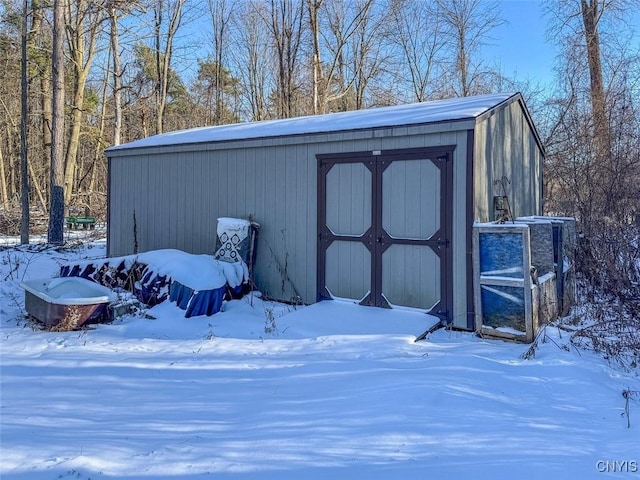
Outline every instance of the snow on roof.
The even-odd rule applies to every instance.
[[[321,133],[362,129],[421,124],[448,121],[474,119],[516,95],[515,93],[502,93],[449,99],[336,113],[275,120],[249,122],[226,125],[203,127],[160,134],[109,148],[108,151],[125,149],[211,142]]]

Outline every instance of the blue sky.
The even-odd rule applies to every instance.
[[[557,52],[553,44],[546,39],[547,19],[544,15],[541,1],[525,0],[506,0],[501,2],[502,15],[506,22],[493,33],[494,40],[493,45],[485,47],[484,55],[487,62],[491,65],[495,63],[501,66],[503,73],[511,77],[516,76],[520,79],[530,79],[535,81],[548,82],[553,81],[553,71],[555,59]],[[636,11],[629,20],[632,27],[635,31],[635,44],[640,46],[640,12]]]
[[[490,67],[499,66],[502,72],[509,77],[524,80],[538,81],[550,84],[554,81],[554,65],[557,51],[553,43],[547,40],[547,26],[548,20],[544,13],[541,0],[500,0],[501,15],[505,23],[492,32],[492,39],[491,44],[484,47],[482,54],[485,61]],[[636,11],[629,20],[632,27],[635,31],[635,45],[640,49],[640,11]],[[206,25],[199,34],[201,38],[201,44],[210,49],[209,40],[203,32],[209,27],[208,13],[202,17],[199,22],[205,21]],[[196,75],[194,71],[186,75]],[[206,56],[206,52],[202,52],[201,56]],[[194,34],[192,29],[189,36]],[[195,70],[196,66],[191,66]]]
[[[505,20],[504,24],[496,29],[493,35],[495,39],[493,45],[486,47],[485,54],[490,64],[497,63],[506,75],[513,76],[523,79],[531,78],[532,80],[551,81],[553,74],[553,65],[556,52],[554,47],[546,38],[547,20],[544,16],[541,2],[524,0],[501,1],[502,15]]]

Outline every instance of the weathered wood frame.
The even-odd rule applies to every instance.
[[[531,261],[529,229],[521,223],[513,226],[506,225],[502,226],[473,226],[473,263],[474,287],[475,330],[478,334],[520,341],[532,342],[535,335],[533,322],[532,283],[530,273]],[[481,292],[482,285],[515,287],[524,289],[525,330],[524,335],[518,335],[493,328],[486,327],[483,323],[483,314]],[[522,234],[523,274],[523,278],[495,277],[483,277],[481,274],[479,250],[481,233],[498,234]]]

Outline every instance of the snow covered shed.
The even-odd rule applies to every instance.
[[[254,280],[259,289],[274,298],[312,303],[330,296],[355,299],[366,305],[415,307],[440,316],[457,327],[473,329],[472,223],[495,220],[495,201],[506,193],[513,216],[541,215],[543,147],[520,93],[468,97],[307,117],[200,128],[163,134],[108,148],[108,255],[115,256],[171,247],[193,253],[214,253],[217,217],[253,218],[260,224]]]

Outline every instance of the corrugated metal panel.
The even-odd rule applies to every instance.
[[[513,102],[479,123],[476,129],[476,136],[474,174],[475,210],[476,220],[484,222],[494,220],[493,203],[493,195],[503,196],[502,188],[494,183],[505,176],[508,180],[507,194],[514,217],[540,214],[541,194],[541,173],[542,155],[536,139],[519,102]]]
[[[275,297],[288,300],[298,292],[306,303],[315,301],[316,225],[316,171],[315,154],[319,152],[357,151],[451,144],[458,144],[453,161],[457,176],[465,172],[464,160],[466,149],[459,143],[466,133],[451,132],[427,136],[358,139],[354,141],[241,150],[206,150],[184,154],[158,154],[148,157],[139,155],[112,160],[119,163],[113,171],[112,207],[122,228],[112,228],[110,241],[113,255],[131,253],[132,235],[127,238],[113,234],[118,230],[132,231],[132,209],[136,208],[140,251],[173,246],[170,232],[177,237],[176,229],[183,230],[182,248],[195,253],[209,252],[213,249],[216,217],[253,215],[262,226],[260,234],[256,280],[259,286]],[[460,252],[465,252],[464,238],[456,238],[456,231],[464,231],[464,181],[454,178],[454,264],[458,265],[453,273],[455,294],[466,284],[464,255],[458,260]],[[117,184],[132,192],[137,192],[136,201],[125,196],[118,206]],[[174,185],[181,174],[186,185],[192,182],[192,188]],[[466,306],[455,300],[454,305],[465,311]],[[144,162],[148,170],[141,170]],[[143,236],[143,232],[150,232],[150,236]]]
[[[316,153],[383,150],[440,145],[457,145],[453,158],[454,180],[453,250],[454,320],[457,326],[467,326],[457,321],[466,311],[466,245],[464,234],[466,227],[466,143],[466,131],[451,131],[451,126],[439,125],[406,128],[390,131],[392,136],[375,138],[363,132],[348,132],[343,135],[331,134],[306,137],[308,144],[298,137],[292,145],[276,147],[269,141],[234,142],[227,145],[200,145],[198,149],[179,147],[140,151],[119,151],[110,156],[112,164],[110,254],[115,256],[131,253],[133,248],[133,209],[137,212],[139,251],[170,247],[181,248],[194,253],[210,252],[214,249],[216,219],[221,216],[253,217],[261,224],[255,282],[268,294],[288,301],[298,293],[307,304],[315,301],[316,255]],[[410,136],[399,136],[400,130],[414,134]],[[234,148],[243,145],[255,148]],[[354,291],[365,288],[359,285]]]
[[[469,194],[466,181],[467,169],[467,131],[457,131],[448,133],[441,133],[438,139],[439,144],[450,142],[456,145],[453,161],[453,197],[452,234],[451,245],[453,252],[452,269],[453,293],[453,326],[461,328],[467,328],[466,316],[473,306],[467,304],[467,257],[466,253],[468,248],[466,238],[467,226],[474,220],[467,218],[467,199]]]

